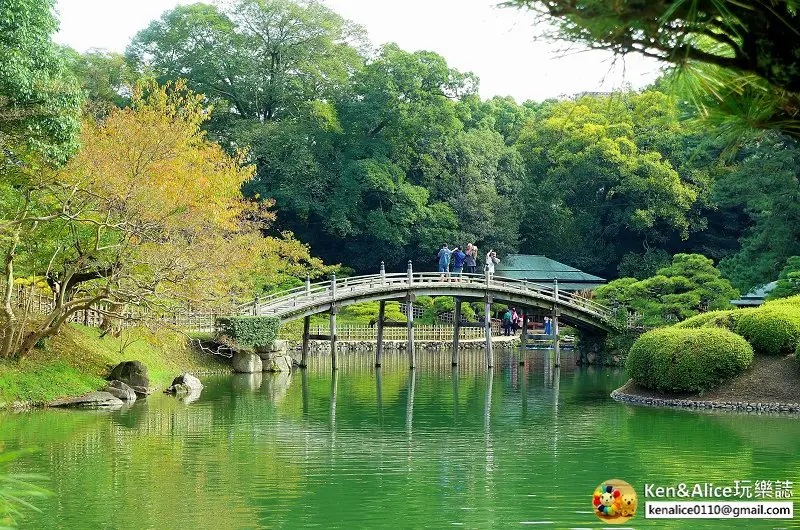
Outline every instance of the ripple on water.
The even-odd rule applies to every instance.
[[[274,527],[377,528],[456,526],[479,528],[531,525],[559,528],[594,528],[599,522],[590,510],[592,491],[607,478],[622,478],[641,490],[644,483],[711,482],[722,484],[735,480],[786,479],[800,485],[800,470],[791,464],[800,456],[800,420],[786,417],[700,414],[684,411],[637,408],[612,401],[607,394],[622,383],[625,375],[605,370],[580,370],[565,363],[559,371],[547,365],[542,355],[531,355],[524,367],[501,359],[489,380],[479,360],[454,372],[449,365],[449,353],[442,352],[442,367],[429,360],[417,370],[412,381],[403,361],[381,370],[380,387],[369,361],[358,364],[351,354],[335,379],[322,366],[293,374],[278,390],[270,379],[208,376],[200,400],[186,405],[169,396],[155,395],[126,411],[97,414],[44,410],[0,417],[0,448],[39,447],[39,452],[10,465],[12,471],[46,474],[53,497],[35,500],[42,513],[30,513],[25,524],[32,528],[81,528],[96,527],[135,528],[168,526],[178,513],[187,526],[230,528]],[[730,521],[704,521],[704,528],[730,528]],[[666,528],[643,518],[637,520],[637,528]],[[800,521],[780,522],[781,527],[800,528]]]

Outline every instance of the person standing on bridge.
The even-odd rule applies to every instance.
[[[464,261],[464,269],[467,274],[474,274],[476,269],[476,265],[477,249],[472,243],[469,243],[466,249]]]
[[[456,279],[455,281],[460,281],[466,257],[466,254],[458,247],[454,247],[452,254],[452,271]]]
[[[495,271],[495,265],[501,262],[496,256],[496,252],[492,249],[486,254],[486,271],[487,269],[489,279],[493,278]]]
[[[449,266],[451,258],[452,252],[449,248],[448,244],[444,243],[441,248],[437,255],[438,259],[438,270],[441,274],[441,281],[445,281],[445,275],[449,276]]]

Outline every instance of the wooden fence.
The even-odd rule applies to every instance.
[[[377,340],[377,326],[372,326],[365,324],[337,325],[336,338],[341,341],[372,341]],[[453,341],[454,327],[446,325],[414,325],[414,338],[418,341]],[[384,327],[384,341],[407,341],[407,327],[393,327]],[[476,340],[485,338],[483,327],[461,327],[460,332],[460,340]],[[330,333],[327,325],[311,325],[309,334],[316,335],[324,335]],[[492,335],[501,335],[500,321],[492,320]],[[285,338],[298,338],[287,335],[281,334]]]
[[[165,324],[187,332],[212,333],[215,329],[215,323],[218,316],[216,312],[205,310],[198,310],[188,307],[181,311],[164,315],[160,318]],[[12,303],[18,307],[34,313],[45,314],[53,310],[56,304],[54,295],[47,294],[36,288],[17,284],[12,295]],[[453,325],[414,325],[415,339],[422,341],[450,341],[453,337]],[[377,326],[361,325],[340,325],[337,329],[337,338],[344,341],[377,340]],[[73,314],[68,321],[93,327],[100,327],[104,320],[105,307],[100,306],[84,310],[80,310]],[[384,338],[388,341],[407,341],[407,327],[388,327],[384,327]],[[484,337],[484,328],[462,328],[460,334],[461,340],[480,339]],[[492,325],[493,334],[498,335],[502,332],[499,320],[493,320]],[[122,320],[116,324],[125,327],[135,325],[136,319]],[[317,325],[316,334],[320,335],[328,332],[327,326]],[[313,334],[315,326],[311,326]]]
[[[163,314],[157,319],[178,329],[190,332],[213,332],[218,314],[207,310],[197,310],[187,307],[178,311]],[[12,305],[27,312],[46,314],[54,310],[56,306],[55,295],[46,293],[34,286],[27,286],[16,284],[12,293]],[[111,307],[107,304],[99,304],[88,309],[75,311],[70,317],[69,322],[94,327],[100,327]],[[134,326],[139,319],[135,309],[127,309],[123,318],[118,320],[115,324],[124,327]],[[0,286],[5,286],[2,282]]]

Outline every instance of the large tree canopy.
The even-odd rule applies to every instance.
[[[0,3],[0,164],[4,161],[10,149],[32,149],[54,161],[63,161],[75,148],[74,141],[79,128],[78,114],[82,99],[77,85],[67,72],[58,50],[50,40],[50,35],[58,28],[53,12],[54,0],[11,0]]]
[[[524,6],[556,23],[555,37],[595,48],[606,49],[622,54],[638,53],[678,65],[707,65],[713,67],[695,71],[694,80],[727,113],[758,127],[778,128],[796,136],[800,136],[800,22],[797,2],[768,0],[747,2],[731,0],[700,1],[666,0],[623,2],[611,0],[512,0],[505,5]]]
[[[687,239],[690,233],[704,227],[704,220],[698,213],[704,202],[708,184],[704,173],[686,167],[686,155],[668,138],[680,136],[674,114],[674,106],[664,94],[653,93],[603,99],[591,98],[557,103],[542,110],[540,118],[523,128],[517,146],[526,162],[528,174],[523,196],[526,221],[535,228],[524,235],[523,249],[535,253],[544,253],[590,271],[613,275],[617,265],[626,253],[646,251],[650,247],[665,246],[671,238]]]
[[[161,81],[186,78],[194,89],[204,94],[217,104],[217,112],[242,118],[269,121],[284,117],[296,117],[308,101],[333,97],[347,84],[350,74],[363,62],[359,52],[364,43],[363,30],[317,2],[303,0],[296,2],[285,0],[238,0],[225,12],[212,5],[200,3],[175,8],[137,34],[128,49],[129,57],[153,70]]]

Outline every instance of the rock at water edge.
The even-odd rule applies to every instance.
[[[78,397],[66,398],[53,401],[47,405],[51,407],[77,407],[100,408],[118,408],[123,406],[123,401],[108,392],[98,391],[94,391]]]
[[[261,358],[257,355],[253,353],[245,351],[238,351],[233,354],[232,361],[233,370],[238,373],[252,373],[261,372],[263,367]]]
[[[275,354],[273,353],[263,360],[263,370],[269,372],[291,372],[293,364],[293,360],[290,356],[282,354]]]
[[[166,392],[175,394],[180,393],[198,393],[202,390],[203,386],[198,378],[188,373],[184,373],[176,377],[172,382],[169,388],[167,388]]]
[[[109,393],[123,401],[134,402],[136,401],[136,393],[132,388],[123,382],[116,380],[111,380],[104,391]]]
[[[262,360],[266,360],[271,356],[285,354],[288,352],[288,342],[284,340],[275,340],[274,342],[268,345],[264,346],[260,346],[255,348],[255,352],[259,355]]]
[[[113,369],[108,379],[121,381],[131,387],[138,396],[146,396],[149,392],[149,377],[147,367],[142,363],[138,361],[125,361],[120,363]]]

